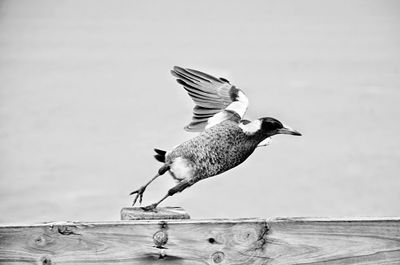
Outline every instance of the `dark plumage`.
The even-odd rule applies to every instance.
[[[133,204],[138,200],[141,204],[144,191],[149,184],[159,176],[169,171],[178,184],[174,187],[158,202],[143,208],[147,210],[153,209],[167,197],[182,191],[200,180],[217,175],[237,166],[246,160],[254,151],[257,147],[262,146],[265,139],[277,134],[301,135],[300,133],[284,125],[279,121],[273,118],[267,117],[251,121],[243,119],[248,106],[248,99],[242,91],[229,83],[227,79],[214,77],[196,70],[174,67],[172,74],[177,77],[177,82],[183,86],[196,104],[193,110],[193,120],[185,129],[189,131],[201,131],[199,135],[179,145],[168,152],[158,149],[154,149],[156,153],[155,158],[164,164],[159,170],[157,175],[139,189],[130,194],[136,194]]]
[[[158,149],[154,149],[154,150],[156,153],[156,155],[154,155],[155,159],[159,161],[160,162],[165,163],[165,159],[166,151],[165,151]]]
[[[178,146],[169,153],[166,158],[166,163],[172,164],[175,159],[179,157],[185,158],[194,172],[191,178],[191,184],[203,179],[216,175],[228,170],[242,163],[247,157],[251,155],[257,146],[263,139],[257,136],[248,136],[238,127],[236,122],[227,120],[203,132],[198,136],[187,141]]]

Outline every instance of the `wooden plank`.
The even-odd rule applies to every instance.
[[[152,211],[145,211],[139,207],[126,207],[121,209],[121,220],[158,220],[163,219],[161,220],[168,219],[190,219],[189,215],[183,208],[179,207],[158,207]]]
[[[400,264],[400,219],[396,218],[388,219],[370,218],[349,220],[309,219],[296,218],[294,219],[276,219],[268,222],[269,230],[265,254],[268,258],[268,264],[360,264]]]
[[[87,223],[70,222],[20,226],[13,225],[0,227],[0,264],[81,264],[92,263],[151,264],[317,264],[400,264],[400,219],[339,219],[335,220],[323,219],[280,218],[267,221],[262,219],[202,220],[151,220]]]
[[[255,219],[245,219],[243,220],[184,220],[144,221],[130,221],[87,223],[72,222],[62,223],[54,223],[26,226],[6,226],[0,227],[0,264],[6,264],[104,264],[113,263],[126,264],[263,264],[265,259],[262,255],[265,246],[266,224],[265,220]]]

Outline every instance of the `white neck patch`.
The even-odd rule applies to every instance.
[[[255,120],[247,124],[239,124],[239,127],[242,129],[245,134],[252,135],[254,134],[261,129],[261,121],[259,120]]]

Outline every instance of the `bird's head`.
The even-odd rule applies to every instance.
[[[259,118],[260,124],[260,131],[267,137],[269,137],[278,134],[288,134],[290,135],[301,136],[301,133],[283,124],[278,120],[270,117]]]
[[[265,117],[256,120],[250,121],[246,120],[242,120],[239,126],[245,134],[250,136],[254,136],[260,140],[263,140],[268,137],[279,134],[287,134],[292,135],[301,136],[301,133],[283,124],[279,120],[269,117]]]

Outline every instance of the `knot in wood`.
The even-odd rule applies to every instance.
[[[224,257],[225,256],[223,252],[219,251],[218,251],[214,253],[213,252],[212,258],[213,262],[219,264],[217,263],[221,263],[223,261]]]
[[[34,238],[34,243],[38,246],[42,247],[46,245],[47,244],[46,241],[45,237],[42,235],[38,235],[38,236]]]
[[[234,237],[237,242],[244,242],[253,241],[257,240],[257,236],[255,231],[249,230],[244,230],[246,231],[241,231],[234,235],[236,236]]]
[[[59,226],[57,230],[58,232],[59,233],[63,235],[71,235],[75,233],[70,229],[70,227],[68,226]]]
[[[163,221],[162,220],[159,224],[161,229],[168,229],[168,225],[167,222]]]
[[[41,261],[42,265],[51,265],[52,263],[50,257],[46,256],[43,256],[41,259]]]
[[[168,235],[166,231],[160,230],[153,235],[153,241],[156,247],[158,248],[162,248],[168,241]]]

